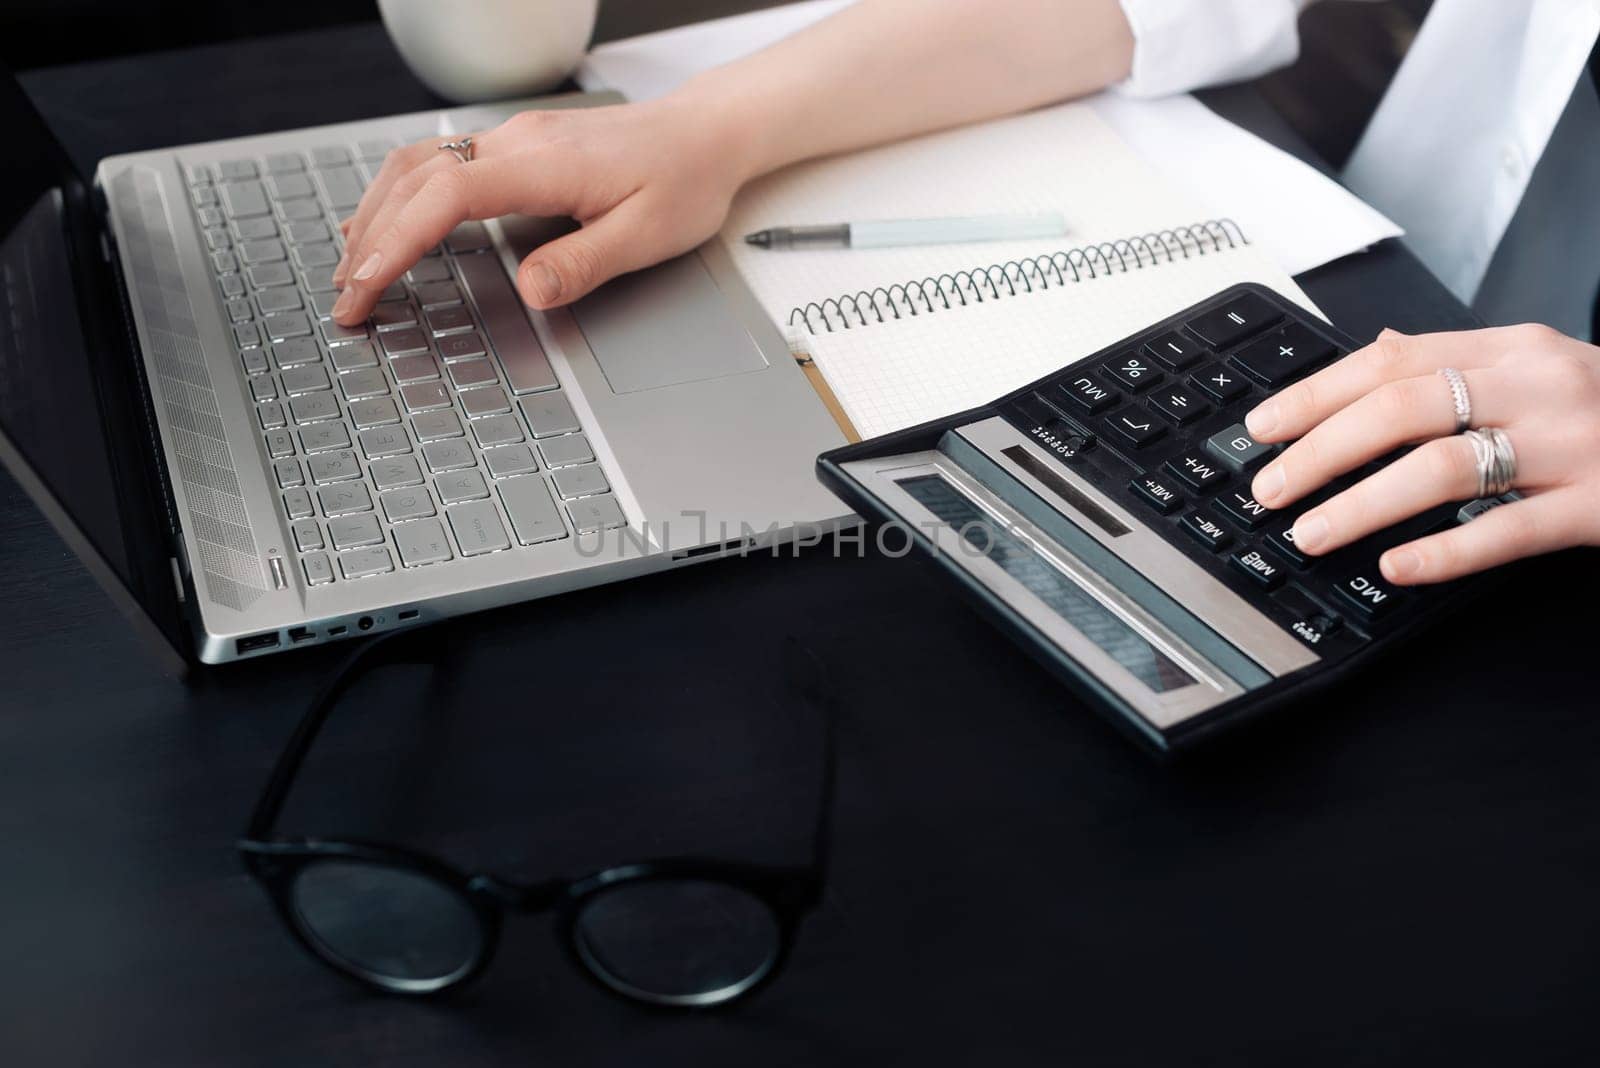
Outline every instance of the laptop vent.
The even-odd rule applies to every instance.
[[[166,420],[187,508],[183,521],[197,541],[206,594],[215,603],[243,612],[269,589],[252,534],[188,295],[160,183],[154,171],[135,167],[120,172],[112,180],[112,196],[127,227],[124,244],[133,268],[126,279],[135,290],[143,327],[144,348],[155,372],[150,384]]]

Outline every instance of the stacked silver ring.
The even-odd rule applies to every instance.
[[[1462,435],[1473,449],[1478,478],[1477,498],[1500,496],[1512,489],[1516,475],[1516,455],[1509,438],[1503,430],[1491,426],[1466,432]]]
[[[474,154],[472,137],[468,136],[457,140],[443,142],[436,147],[441,151],[450,151],[460,162],[465,163],[472,161]]]
[[[1455,422],[1454,433],[1463,433],[1471,424],[1472,408],[1470,396],[1465,379],[1461,372],[1453,367],[1439,368],[1438,373],[1446,379],[1452,394]]]

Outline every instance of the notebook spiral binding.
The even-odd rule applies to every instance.
[[[1231,219],[1217,219],[1114,241],[954,272],[810,303],[792,310],[787,323],[792,332],[802,327],[810,334],[831,333],[901,319],[1048,289],[1116,273],[1125,273],[1250,244],[1240,229]]]

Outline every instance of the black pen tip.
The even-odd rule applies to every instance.
[[[746,235],[745,240],[748,244],[759,247],[766,248],[771,246],[771,236],[770,231],[764,230]]]

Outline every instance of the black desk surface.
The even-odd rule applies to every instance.
[[[236,862],[230,842],[310,689],[343,653],[329,648],[205,673],[185,687],[158,675],[97,588],[8,478],[0,477],[0,950],[0,1059],[9,1064],[788,1064],[1593,1063],[1600,1049],[1590,1023],[1600,981],[1600,736],[1589,612],[1551,615],[1553,604],[1595,604],[1594,556],[1566,555],[1521,572],[1468,619],[1410,646],[1367,680],[1174,767],[1154,764],[1081,707],[911,562],[827,553],[727,562],[506,610],[466,628],[476,716],[434,698],[420,680],[399,676],[324,747],[329,774],[293,826],[319,833],[371,828],[446,845],[490,866],[544,874],[668,851],[783,855],[812,790],[801,729],[769,699],[775,646],[785,633],[807,634],[836,672],[847,709],[831,887],[785,975],[756,1001],[721,1015],[668,1016],[615,1002],[570,971],[540,920],[512,924],[489,977],[457,1003],[420,1005],[371,997],[326,974],[292,945]],[[82,164],[114,152],[432,106],[374,26],[38,73],[24,80]],[[1392,245],[1311,274],[1305,288],[1351,334],[1459,325],[1464,314],[1405,253]],[[1213,106],[1277,139],[1285,135],[1251,92],[1214,94]],[[446,785],[437,766],[467,769]]]

